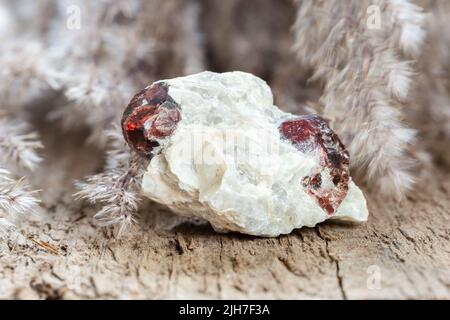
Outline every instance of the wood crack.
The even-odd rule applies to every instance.
[[[316,226],[315,229],[318,236],[321,239],[325,242],[325,250],[328,258],[335,266],[336,273],[335,273],[340,293],[343,300],[348,300],[348,298],[345,290],[343,284],[343,277],[341,273],[340,268],[339,259],[337,259],[334,255],[330,254],[329,247],[329,240],[321,234],[319,226]]]
[[[223,251],[223,243],[222,236],[220,236],[219,241],[220,246],[219,255],[219,259],[220,265],[218,269],[218,277],[217,281],[218,297],[221,298],[222,298],[222,292],[221,275],[224,271],[223,260],[223,255],[222,257]]]

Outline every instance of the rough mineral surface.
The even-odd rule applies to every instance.
[[[221,73],[203,72],[195,75],[156,82],[136,95],[125,110],[122,126],[126,140],[136,151],[149,158],[150,162],[142,183],[143,194],[155,201],[166,205],[179,214],[206,219],[218,231],[235,231],[253,235],[272,236],[289,233],[295,228],[314,225],[330,218],[358,221],[366,221],[368,213],[364,196],[349,175],[349,156],[336,134],[330,129],[326,121],[318,116],[296,116],[284,112],[274,106],[272,92],[264,81],[250,74],[239,72]]]

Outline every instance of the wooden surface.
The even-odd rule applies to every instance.
[[[258,238],[234,234],[223,235],[215,233],[208,225],[198,225],[175,216],[160,206],[151,203],[142,211],[140,225],[135,232],[119,240],[112,239],[110,231],[95,226],[92,219],[93,209],[72,200],[70,186],[73,179],[100,168],[100,153],[92,148],[66,148],[77,144],[76,140],[57,144],[55,139],[46,137],[46,144],[51,152],[40,170],[40,177],[35,182],[44,188],[43,218],[21,225],[21,231],[29,238],[0,244],[0,298],[236,298],[287,298],[291,299],[314,298],[349,299],[382,298],[450,298],[450,174],[435,170],[429,178],[423,180],[405,201],[398,203],[369,196],[370,218],[368,223],[358,225],[328,222],[313,228],[305,228],[278,238]]]

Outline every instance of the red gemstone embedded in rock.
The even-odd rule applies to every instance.
[[[124,112],[121,123],[124,136],[128,144],[139,153],[150,158],[152,149],[160,145],[156,140],[163,138],[172,134],[181,118],[180,107],[168,94],[168,86],[163,83],[156,83],[135,95],[128,105]]]
[[[349,155],[344,146],[338,137],[331,129],[326,121],[322,118],[316,115],[311,115],[307,116],[303,116],[283,122],[280,127],[280,131],[283,137],[290,141],[302,152],[320,152],[320,164],[323,166],[308,176],[303,177],[301,182],[307,193],[314,197],[320,206],[329,214],[333,214],[337,209],[347,195],[349,182],[350,178],[349,173]],[[330,180],[331,184],[323,184],[326,179]]]
[[[178,108],[161,108],[160,106],[161,110],[155,114],[158,114],[152,124],[150,131],[152,135],[159,138],[171,135],[175,129],[177,124],[181,120],[181,116],[180,112]]]

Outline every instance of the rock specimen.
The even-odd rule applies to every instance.
[[[366,221],[368,213],[364,196],[349,176],[349,156],[344,146],[325,120],[316,115],[296,116],[284,112],[273,105],[273,97],[270,89],[264,81],[250,74],[239,72],[221,73],[204,72],[190,76],[159,81],[139,92],[132,100],[125,111],[122,122],[122,127],[125,138],[131,147],[151,161],[141,183],[143,194],[157,202],[164,204],[180,215],[199,217],[209,221],[217,231],[232,231],[261,236],[275,236],[289,233],[295,228],[314,225],[330,218],[358,221]]]

